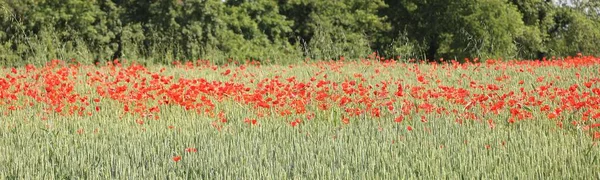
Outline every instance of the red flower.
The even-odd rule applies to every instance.
[[[403,88],[402,84],[398,84],[397,91],[396,90],[395,94],[397,97],[402,97],[403,95]]]
[[[256,125],[257,124],[257,120],[256,119],[252,119],[246,118],[244,121],[244,122],[252,125]]]
[[[551,119],[553,119],[557,117],[556,113],[550,113],[549,115],[548,113],[548,118]]]
[[[290,122],[290,124],[293,128],[294,127],[298,125],[298,122],[295,121],[291,121],[293,122]]]
[[[488,120],[488,124],[490,128],[490,129],[494,129],[495,127],[495,125],[492,119],[490,119]]]
[[[227,122],[227,118],[225,116],[224,112],[219,112],[218,117],[219,118],[221,122],[226,123]]]
[[[267,103],[263,101],[259,101],[261,102],[258,102],[258,106],[261,107],[266,108],[270,108],[270,105]]]
[[[302,122],[299,118],[294,121],[290,122],[290,124],[293,128],[294,127],[300,124]]]
[[[557,123],[557,127],[558,126],[561,128],[563,128],[563,122],[562,121],[558,121]]]
[[[156,107],[152,107],[148,110],[153,113],[157,113],[160,112],[160,108],[159,110],[158,106],[154,106]]]
[[[379,108],[373,108],[371,112],[371,114],[375,117],[381,117],[381,112]]]
[[[591,88],[591,87],[593,83],[588,81],[589,82],[585,82],[584,85],[585,87],[590,88]]]
[[[425,84],[429,83],[428,82],[425,78],[426,77],[421,76],[420,74],[417,78],[418,82]]]
[[[349,124],[350,123],[350,119],[348,117],[344,117],[343,116],[342,121],[344,124]]]
[[[221,73],[221,74],[225,76],[230,74],[231,72],[230,68],[229,70],[228,68],[225,72]]]
[[[404,117],[401,115],[397,117],[396,117],[394,121],[394,122],[401,123],[403,121]]]
[[[197,152],[197,149],[195,148],[186,148],[185,151],[189,153],[193,153]]]
[[[413,129],[411,126],[407,126],[407,130],[410,131],[414,130]]]
[[[82,128],[81,128],[77,130],[77,134],[78,134],[80,135],[84,133],[84,129]]]
[[[175,156],[171,159],[175,162],[176,162],[180,161],[182,157],[180,156]]]
[[[513,117],[512,117],[510,118],[509,118],[508,122],[512,124],[516,122],[515,121]]]

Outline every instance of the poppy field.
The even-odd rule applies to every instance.
[[[222,179],[375,179],[416,178],[420,179],[457,178],[525,178],[600,179],[600,58],[579,55],[575,57],[555,58],[532,61],[472,60],[431,63],[387,60],[372,56],[366,60],[306,61],[290,65],[262,65],[258,62],[218,65],[202,60],[161,65],[143,66],[134,62],[114,61],[95,66],[66,61],[54,60],[43,66],[5,67],[0,70],[0,177],[22,179],[145,179],[149,178]]]

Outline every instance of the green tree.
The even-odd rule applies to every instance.
[[[103,16],[103,12],[99,9],[97,1],[75,0],[67,0],[63,1],[53,0],[28,0],[20,1],[6,0],[1,3],[5,12],[9,13],[10,20],[6,26],[9,38],[4,38],[3,42],[7,42],[11,43],[10,49],[17,54],[18,58],[23,60],[61,58],[68,59],[67,57],[77,57],[88,58],[96,51],[89,51],[97,48],[100,44],[104,44],[108,39],[103,30],[104,26],[103,22],[98,20]],[[15,61],[15,56],[13,59],[8,61]]]
[[[526,29],[523,36],[517,38],[517,42],[520,50],[520,57],[529,58],[536,58],[540,59],[546,56],[563,56],[574,55],[579,52],[594,54],[598,54],[598,50],[593,47],[594,42],[598,41],[598,31],[593,27],[598,25],[599,21],[594,15],[595,2],[591,1],[574,1],[569,5],[562,3],[556,4],[551,1],[539,0],[514,0],[510,2],[517,6],[523,17]]]
[[[547,44],[550,54],[558,56],[563,56],[574,55],[581,52],[596,55],[600,54],[596,44],[600,39],[600,32],[597,28],[600,24],[599,22],[586,16],[582,11],[574,11],[573,9],[566,7],[558,9],[554,17],[554,23],[548,32],[550,39]]]
[[[0,61],[5,64],[40,63],[54,58],[65,59],[75,58],[80,61],[103,60],[126,58],[167,63],[173,60],[204,58],[219,60],[232,59],[279,60],[299,59],[303,56],[318,59],[336,58],[343,55],[353,58],[363,56],[375,51],[387,56],[405,56],[431,59],[477,57],[538,58],[549,55],[558,56],[572,55],[578,52],[600,54],[595,46],[600,34],[596,27],[600,24],[600,2],[585,0],[574,0],[569,4],[562,4],[547,0],[352,0],[341,1],[297,0],[159,0],[147,1],[125,0],[0,0]]]
[[[504,57],[509,58],[513,58],[517,57],[517,46],[514,42],[516,38],[523,36],[524,24],[521,20],[522,18],[516,7],[512,6],[503,0],[478,0],[474,1],[469,1],[462,4],[456,4],[462,7],[459,12],[458,19],[456,22],[457,27],[452,27],[449,32],[451,38],[451,42],[445,51],[440,52],[443,56],[450,57],[454,56],[461,57],[478,56],[476,57],[497,58]]]
[[[410,38],[419,44],[425,54],[425,58],[431,60],[442,58],[459,58],[472,56],[489,57],[505,56],[510,57],[516,56],[516,46],[513,41],[515,37],[522,36],[524,30],[520,15],[517,9],[503,0],[458,0],[454,1],[436,0],[406,0],[396,1],[388,0],[390,7],[384,11],[389,18],[395,32],[401,32],[405,30]]]
[[[549,51],[546,45],[550,39],[548,31],[549,31],[554,21],[553,18],[556,7],[551,1],[541,0],[511,0],[510,2],[517,7],[522,16],[523,21],[525,26],[523,36],[519,36],[516,40],[519,52],[519,57],[532,59],[535,58],[540,59],[547,55]]]
[[[279,12],[279,5],[276,1],[270,0],[238,0],[234,1],[227,1],[227,11],[228,16],[225,16],[227,24],[227,31],[222,32],[220,48],[228,56],[234,58],[261,60],[268,59],[283,59],[293,57],[300,58],[299,51],[289,43],[288,38],[292,32],[291,26],[293,22],[289,20]]]
[[[341,55],[352,57],[358,57],[370,53],[375,42],[375,37],[384,30],[389,29],[389,24],[385,22],[385,18],[379,15],[378,11],[386,6],[384,2],[380,0],[359,0],[337,1],[303,0],[280,0],[279,2],[283,8],[282,14],[293,20],[294,37],[290,37],[290,42],[302,47],[305,55],[310,57],[323,59],[339,57]]]

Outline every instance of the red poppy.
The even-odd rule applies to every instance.
[[[302,122],[299,118],[294,121],[290,122],[290,124],[293,128],[294,127],[300,124]]]
[[[490,129],[494,129],[495,127],[495,125],[492,119],[489,119],[488,121],[488,125]]]
[[[193,153],[197,152],[197,149],[195,148],[186,148],[185,151],[189,153]]]
[[[591,87],[593,83],[589,81],[587,82],[585,82],[584,85],[585,87],[590,88],[591,88]]]
[[[256,125],[257,124],[257,120],[255,119],[253,119],[245,118],[244,122],[252,125]]]
[[[551,119],[553,119],[557,117],[556,113],[553,112],[553,113],[548,114],[548,118]]]
[[[594,139],[600,139],[600,132],[594,132]]]
[[[515,123],[515,119],[512,117],[511,116],[508,120],[509,123],[511,124]]]
[[[221,74],[225,76],[230,74],[231,72],[230,68],[229,70],[228,68],[225,72],[221,73]]]
[[[84,129],[82,128],[81,128],[77,130],[77,134],[78,134],[80,135],[84,133]]]
[[[343,116],[342,121],[344,124],[349,124],[350,123],[350,119],[348,117],[344,117]]]
[[[183,158],[180,156],[175,156],[171,159],[175,162],[177,162],[181,160]]]
[[[396,117],[394,121],[394,122],[401,123],[403,121],[404,117],[401,115],[397,117]]]
[[[298,125],[298,122],[295,121],[291,121],[293,122],[290,122],[290,124],[293,128],[294,127]]]

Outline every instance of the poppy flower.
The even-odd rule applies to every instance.
[[[229,70],[228,68],[225,72],[221,73],[223,76],[226,76],[230,74],[231,72],[230,68]]]
[[[344,124],[349,124],[350,123],[350,119],[348,117],[344,117],[343,116],[342,121]]]
[[[548,118],[551,119],[555,119],[557,117],[556,113],[550,113],[549,115],[548,113]]]
[[[298,125],[298,122],[295,121],[291,121],[293,122],[290,122],[290,124],[293,128],[294,127]]]
[[[515,119],[512,117],[508,119],[508,122],[511,124],[515,123]]]
[[[181,160],[183,158],[180,156],[175,156],[171,159],[175,162],[177,162]]]
[[[300,124],[302,122],[299,118],[294,121],[290,122],[290,124],[293,128],[294,127]]]
[[[197,152],[197,149],[195,148],[186,148],[185,151],[189,153],[193,153]]]
[[[395,118],[394,122],[401,123],[403,121],[404,117],[403,116],[399,116]]]
[[[252,125],[256,125],[257,124],[257,120],[256,119],[252,119],[246,118],[244,121],[244,122]]]
[[[488,125],[490,129],[495,129],[495,125],[492,119],[489,119],[488,121]]]
[[[587,82],[585,82],[584,85],[585,87],[590,88],[591,88],[591,87],[593,83],[589,81]]]

